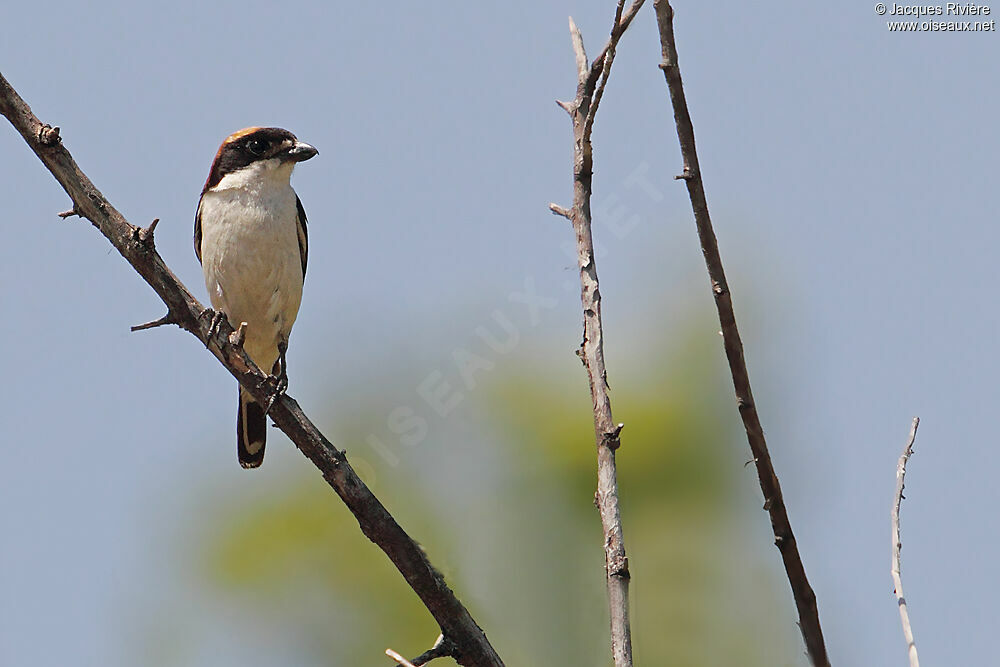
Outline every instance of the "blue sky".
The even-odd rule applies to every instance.
[[[904,578],[920,653],[929,664],[987,664],[991,651],[997,575],[995,407],[1000,367],[995,343],[996,176],[1000,150],[997,34],[890,33],[872,4],[735,3],[676,3],[677,42],[709,200],[746,342],[755,391],[835,664],[903,664],[903,645],[889,579],[888,519],[895,465],[914,414],[923,417],[903,506]],[[290,355],[293,396],[315,411],[321,394],[349,401],[359,380],[399,353],[429,372],[526,279],[555,303],[532,336],[534,348],[565,356],[580,334],[569,230],[546,206],[570,201],[571,128],[553,100],[573,97],[574,70],[565,17],[573,14],[593,55],[606,38],[614,2],[335,4],[314,2],[141,5],[130,3],[11,5],[0,28],[0,69],[44,121],[57,125],[82,168],[133,224],[158,218],[157,247],[183,283],[205,296],[191,243],[193,213],[216,146],[231,131],[249,125],[285,126],[321,150],[292,179],[311,218],[310,273]],[[0,133],[0,161],[6,236],[0,255],[0,303],[9,317],[0,338],[7,356],[0,479],[0,656],[6,664],[118,664],[122,599],[157,582],[149,572],[159,523],[183,505],[187,482],[247,488],[230,442],[236,387],[189,336],[167,328],[131,335],[127,327],[160,316],[161,303],[87,222],[55,218],[70,202],[10,127]],[[621,45],[595,131],[595,212],[610,372],[642,358],[642,346],[671,331],[649,331],[651,304],[670,304],[660,320],[681,317],[686,303],[709,298],[684,187],[670,179],[680,166],[651,7],[646,7]],[[302,464],[290,447],[271,446],[268,462],[276,472]],[[614,227],[619,205],[636,224]],[[330,359],[329,369],[308,362],[320,351]]]

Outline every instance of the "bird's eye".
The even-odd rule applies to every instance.
[[[248,152],[255,156],[261,156],[267,147],[267,143],[260,139],[252,139],[245,144]]]

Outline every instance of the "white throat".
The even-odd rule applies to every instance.
[[[218,192],[225,190],[244,190],[260,194],[268,190],[288,188],[290,184],[290,179],[295,163],[277,158],[272,158],[265,160],[260,160],[234,172],[227,174],[210,190]]]

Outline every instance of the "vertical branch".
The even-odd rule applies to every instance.
[[[577,64],[577,93],[573,102],[558,102],[571,117],[574,137],[573,205],[570,211],[553,204],[549,208],[571,221],[576,238],[584,324],[583,340],[577,352],[587,370],[593,405],[595,435],[598,458],[598,481],[595,501],[600,513],[603,529],[613,657],[616,667],[632,667],[632,655],[628,595],[630,577],[624,543],[619,503],[615,453],[620,445],[619,436],[623,425],[615,423],[612,415],[603,349],[603,333],[599,284],[596,268],[591,227],[591,207],[593,160],[590,136],[595,116],[609,76],[617,44],[644,0],[635,0],[625,12],[623,0],[619,0],[609,42],[589,67],[581,34],[573,20],[569,19],[571,37]]]
[[[903,632],[906,642],[910,667],[919,667],[919,662],[908,614],[907,604],[904,596],[901,579],[901,549],[900,524],[899,516],[904,487],[904,480],[908,461],[913,452],[912,448],[920,421],[918,417],[914,417],[907,443],[898,461],[896,475],[896,484],[891,516],[891,572],[900,615]]]
[[[773,467],[752,393],[741,340],[738,330],[731,297],[709,212],[696,151],[694,132],[686,102],[679,68],[673,29],[673,10],[668,0],[653,0],[660,36],[662,60],[660,67],[664,74],[672,103],[675,122],[683,160],[683,173],[677,177],[686,183],[720,321],[724,343],[737,398],[737,403],[752,453],[764,499],[764,509],[769,512],[775,543],[780,552],[799,615],[799,624],[811,662],[816,667],[830,667],[828,660],[814,593],[808,581],[791,527],[777,476]]]

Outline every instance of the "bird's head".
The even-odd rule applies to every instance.
[[[295,164],[309,159],[319,153],[314,147],[298,140],[292,133],[284,129],[271,127],[251,127],[233,133],[223,141],[217,153],[203,191],[241,187],[248,182],[271,178],[282,179],[287,183]]]

